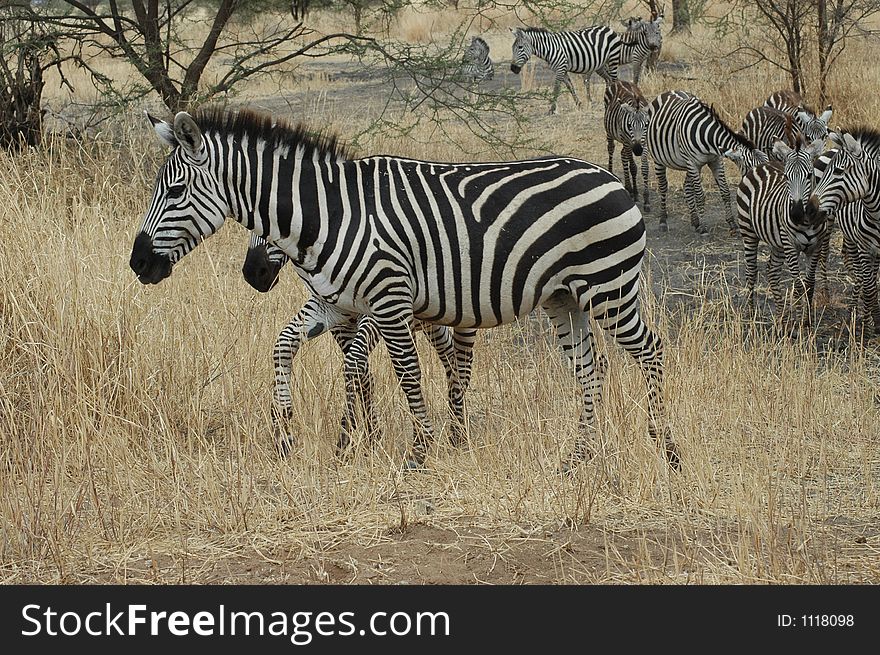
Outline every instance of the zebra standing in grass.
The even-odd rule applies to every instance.
[[[621,37],[608,26],[596,26],[576,31],[552,32],[544,28],[512,28],[515,39],[512,48],[511,71],[516,75],[533,55],[546,61],[556,74],[550,110],[551,114],[556,113],[561,84],[565,84],[579,107],[580,103],[568,73],[584,73],[584,83],[588,100],[590,100],[590,74],[595,71],[608,83],[617,79],[622,45]]]
[[[448,388],[448,404],[452,422],[451,443],[456,446],[463,445],[465,438],[465,424],[464,397],[470,382],[476,330],[469,328],[452,328],[417,321],[414,328],[423,331],[444,366]],[[293,417],[291,389],[292,362],[302,342],[303,322],[310,323],[309,313],[320,306],[320,299],[312,297],[298,314],[280,333],[273,349],[275,374],[274,409],[279,418],[278,426]],[[253,232],[243,267],[243,277],[254,289],[266,293],[276,285],[280,271],[290,260],[285,252]],[[344,453],[350,441],[350,434],[356,429],[357,413],[354,404],[356,399],[360,401],[367,424],[367,434],[374,440],[379,432],[373,401],[373,379],[366,361],[363,365],[361,380],[346,380],[346,412],[343,419],[338,444],[338,453]],[[358,330],[377,330],[370,316],[362,316],[329,329],[345,356]],[[278,436],[282,452],[287,452],[292,444],[292,437],[285,432]],[[366,339],[375,343],[376,336]]]
[[[841,198],[829,216],[839,227],[843,235],[843,256],[846,269],[853,282],[852,299],[857,319],[863,321],[869,314],[873,321],[875,333],[880,333],[880,304],[878,304],[877,279],[880,268],[880,216],[867,212],[861,198],[848,203]],[[861,151],[858,160],[864,160],[868,169],[880,165],[880,138],[875,131],[868,128],[860,128],[849,134],[854,143],[847,145],[847,141],[841,134],[832,132],[829,136],[837,147],[821,155],[815,162],[815,179],[822,179],[831,162],[835,162],[834,168],[843,169],[854,166],[846,155],[836,158],[839,150],[857,146]],[[838,171],[837,175],[842,175],[844,171]]]
[[[772,156],[776,141],[784,141],[791,147],[799,137],[803,137],[808,143],[819,139],[826,140],[828,133],[828,125],[832,116],[832,108],[830,104],[818,117],[810,108],[799,108],[790,113],[765,106],[754,108],[746,115],[740,132],[758,148]]]
[[[180,111],[172,124],[151,118],[160,140],[174,148],[158,174],[153,195],[133,245],[130,266],[143,284],[156,284],[171,274],[173,265],[232,217],[283,249],[315,300],[314,313],[298,316],[301,338],[312,338],[361,314],[371,316],[376,330],[357,333],[345,356],[345,372],[359,379],[369,351],[369,333],[382,335],[409,406],[415,437],[406,467],[422,467],[433,436],[421,389],[421,372],[411,330],[414,319],[461,328],[486,328],[511,322],[542,306],[556,328],[558,340],[582,387],[581,435],[562,469],[567,470],[592,452],[589,436],[595,428],[594,401],[603,381],[596,374],[590,315],[639,363],[648,384],[648,428],[676,468],[680,459],[664,418],[662,343],[645,325],[640,312],[639,281],[646,241],[643,217],[620,182],[603,168],[574,158],[554,156],[522,161],[448,164],[385,156],[351,159],[335,139],[317,136],[302,126],[292,127],[252,112],[203,111],[194,116]]]
[[[462,73],[469,82],[476,83],[492,80],[494,76],[494,66],[489,54],[490,51],[489,46],[485,40],[478,36],[474,36],[470,44],[464,54],[462,62]]]
[[[693,227],[701,235],[709,232],[701,221],[705,212],[705,197],[700,177],[702,167],[708,165],[718,186],[727,214],[727,221],[732,231],[736,233],[736,224],[733,216],[730,193],[724,173],[723,158],[727,157],[736,163],[742,172],[768,161],[766,154],[756,149],[748,139],[736,133],[722,121],[714,109],[686,91],[668,91],[657,96],[652,103],[646,137],[648,151],[655,163],[661,211],[659,226],[661,231],[667,231],[667,203],[668,183],[666,173],[667,168],[686,172],[684,188]]]
[[[613,172],[613,157],[616,140],[623,145],[621,152],[621,162],[625,187],[632,193],[634,201],[638,199],[636,167],[633,155],[640,157],[643,180],[643,207],[645,212],[650,211],[649,190],[649,168],[647,154],[645,150],[645,135],[649,117],[648,113],[649,105],[637,86],[633,83],[617,80],[607,86],[604,95],[604,125],[606,133],[608,154],[608,170]]]
[[[660,28],[663,18],[662,14],[649,21],[645,21],[640,18],[630,18],[622,22],[626,29],[620,36],[622,42],[620,60],[620,65],[633,64],[633,83],[638,84],[643,70],[651,55],[659,52],[662,46],[662,36]]]
[[[738,222],[745,250],[747,291],[750,304],[754,304],[754,290],[757,273],[757,248],[761,240],[771,248],[768,275],[778,313],[782,314],[784,297],[780,277],[783,260],[802,291],[806,292],[811,307],[821,243],[826,232],[826,221],[804,211],[812,190],[814,158],[820,155],[824,147],[824,139],[817,139],[808,145],[799,137],[793,148],[778,140],[775,147],[777,161],[758,166],[746,172],[737,189]],[[808,261],[806,282],[801,278],[798,255],[805,251]]]

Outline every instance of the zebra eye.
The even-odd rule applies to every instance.
[[[177,184],[169,187],[165,195],[169,198],[177,198],[181,197],[184,193],[186,189],[186,185],[182,184]]]

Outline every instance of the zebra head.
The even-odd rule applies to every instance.
[[[828,137],[828,124],[831,119],[833,111],[831,104],[817,117],[813,112],[806,109],[798,110],[795,115],[802,133],[807,141],[810,142],[820,138],[824,140]]]
[[[280,271],[289,260],[289,256],[279,247],[268,242],[262,237],[252,232],[248,249],[242,271],[244,279],[256,290],[264,293],[270,291],[278,281]]]
[[[637,108],[629,104],[621,104],[620,109],[623,114],[624,119],[624,123],[623,127],[626,135],[630,142],[633,155],[639,157],[643,154],[648,123],[650,118],[649,113],[649,107],[643,105]]]
[[[662,35],[660,29],[660,25],[663,19],[663,15],[659,14],[655,19],[644,23],[645,41],[646,45],[651,49],[656,50],[662,47]]]
[[[174,264],[196,247],[198,243],[221,227],[230,210],[219,181],[212,171],[209,162],[209,145],[198,126],[187,112],[178,112],[172,125],[146,114],[161,141],[174,149],[159,170],[151,200],[134,242],[129,265],[143,284],[156,284],[170,275]]]
[[[763,151],[754,147],[749,143],[737,143],[737,145],[723,153],[723,156],[734,162],[744,175],[748,170],[769,162],[769,156]]]
[[[797,138],[794,149],[781,140],[774,143],[773,150],[774,155],[783,163],[785,177],[788,185],[790,203],[789,208],[789,216],[795,225],[809,225],[824,220],[817,215],[804,213],[812,191],[814,159],[823,153],[825,138],[818,138],[807,144],[805,140]]]
[[[466,74],[472,77],[475,82],[486,80],[492,80],[494,76],[494,66],[489,54],[489,46],[485,40],[478,36],[474,36],[470,44],[463,55],[462,63]]]
[[[866,198],[871,190],[871,180],[876,177],[878,172],[876,159],[865,155],[861,142],[850,133],[830,133],[829,138],[839,146],[828,162],[824,173],[815,187],[808,203],[807,213],[822,220],[833,214],[845,203]]]
[[[512,48],[512,60],[510,69],[514,74],[518,74],[529,59],[533,53],[533,45],[525,31],[519,28],[513,28],[512,32],[515,38]]]

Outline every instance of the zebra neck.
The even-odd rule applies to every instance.
[[[868,192],[862,201],[865,211],[875,222],[880,222],[880,169],[872,166],[869,170],[869,176]]]

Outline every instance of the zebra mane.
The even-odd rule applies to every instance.
[[[519,28],[522,32],[536,33],[548,33],[551,31],[545,27],[530,27],[525,27]]]
[[[863,125],[841,130],[840,132],[849,134],[861,144],[863,148],[873,153],[880,153],[880,131],[874,128]]]
[[[710,105],[700,99],[695,97],[694,100],[700,104],[726,131],[736,142],[750,150],[756,149],[754,143],[744,135],[733,130],[720,116],[714,107],[714,105]]]
[[[239,138],[245,136],[264,141],[271,146],[288,145],[301,147],[310,152],[317,152],[319,156],[324,157],[352,159],[354,154],[348,147],[340,143],[338,135],[322,131],[309,130],[302,122],[292,125],[285,120],[266,113],[247,109],[232,112],[219,107],[207,107],[194,112],[193,119],[203,132],[221,133]]]

